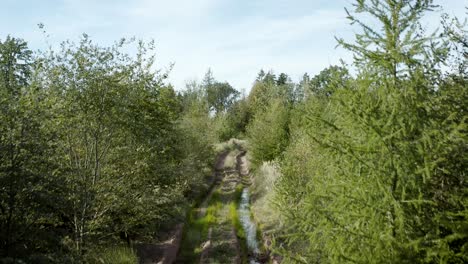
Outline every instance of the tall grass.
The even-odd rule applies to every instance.
[[[89,263],[102,264],[134,264],[138,263],[138,258],[135,251],[131,248],[124,246],[112,246],[114,247],[101,248],[97,249],[91,253],[87,259]]]
[[[281,175],[278,163],[272,162],[263,162],[253,173],[253,183],[251,187],[252,192],[251,201],[251,217],[257,225],[257,238],[259,242],[259,249],[262,253],[275,250],[270,243],[265,244],[264,242],[271,241],[272,235],[281,235],[281,230],[285,228],[280,214],[274,203],[276,192],[276,184]]]
[[[255,214],[256,219],[257,219],[263,224],[273,227],[278,225],[279,215],[277,208],[275,208],[272,202],[276,194],[275,184],[280,176],[281,175],[278,164],[271,162],[264,162],[260,167],[255,170],[253,179],[252,192],[252,198],[251,202],[252,210]]]

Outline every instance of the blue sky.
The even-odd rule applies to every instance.
[[[36,49],[45,47],[45,39],[36,25],[43,22],[50,37],[49,42],[54,46],[67,39],[77,40],[83,32],[91,36],[93,40],[104,45],[108,45],[121,38],[134,36],[139,39],[148,40],[154,39],[157,47],[157,68],[166,69],[172,62],[176,64],[170,75],[170,81],[180,90],[188,80],[200,80],[210,66],[217,80],[230,82],[237,90],[248,90],[260,69],[273,69],[276,73],[286,72],[296,81],[306,72],[313,75],[329,65],[338,63],[340,58],[350,62],[351,58],[349,53],[339,48],[335,50],[336,42],[333,36],[339,36],[352,41],[353,31],[357,29],[349,25],[345,17],[344,7],[350,7],[352,0],[156,0],[0,0],[0,39],[4,39],[7,34],[23,38],[28,41],[31,48]],[[463,18],[467,17],[464,6],[468,6],[468,0],[440,0],[434,2],[443,6],[445,12]],[[432,13],[424,19],[425,26],[432,28],[439,21],[440,13]]]

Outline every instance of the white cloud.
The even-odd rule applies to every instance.
[[[185,80],[203,76],[208,67],[212,68],[216,77],[221,80],[229,81],[238,89],[249,89],[258,71],[262,68],[286,72],[294,76],[300,76],[305,72],[316,71],[332,63],[337,63],[339,58],[335,57],[335,47],[334,33],[347,25],[342,12],[331,10],[318,10],[314,13],[303,16],[292,16],[288,18],[260,17],[248,17],[234,23],[224,24],[218,27],[214,25],[209,28],[204,28],[199,31],[185,31],[179,32],[168,29],[159,31],[160,36],[159,47],[162,57],[162,61],[175,61],[176,65],[170,79],[177,87],[182,87]],[[321,52],[317,52],[313,47],[320,47]],[[328,50],[323,52],[323,46]]]
[[[10,2],[17,8],[6,13],[0,11],[0,34],[6,31],[3,26],[13,33],[19,32],[36,47],[41,46],[42,39],[35,26],[38,22],[44,22],[55,43],[68,38],[77,39],[81,33],[86,32],[96,41],[106,45],[121,37],[135,36],[146,40],[156,39],[158,67],[165,68],[172,62],[176,63],[174,70],[170,75],[170,81],[179,88],[184,87],[184,82],[189,79],[202,78],[209,66],[213,69],[216,78],[222,81],[228,81],[235,87],[249,89],[258,71],[262,68],[266,70],[273,69],[277,72],[285,72],[297,79],[305,72],[315,74],[328,65],[338,63],[340,57],[350,60],[350,54],[340,49],[336,50],[335,35],[342,36],[351,40],[355,27],[351,27],[345,19],[343,5],[350,6],[350,0],[337,1],[315,0],[193,0],[173,0],[169,1],[155,0],[61,0],[42,8],[40,12],[31,11],[27,16],[21,17],[16,16],[25,9],[17,2]],[[459,14],[465,11],[460,2],[453,0],[442,3],[448,12]],[[23,3],[24,7],[33,3]]]
[[[190,0],[177,0],[165,1],[143,0],[138,0],[133,2],[132,6],[125,11],[129,17],[149,18],[157,20],[164,20],[170,23],[178,23],[180,19],[185,20],[202,17],[210,12],[216,5],[220,1],[212,0],[200,0],[196,1]]]

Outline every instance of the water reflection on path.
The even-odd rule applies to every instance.
[[[257,228],[254,222],[252,222],[250,210],[249,197],[249,192],[248,188],[244,188],[241,197],[239,208],[239,216],[241,224],[245,231],[246,237],[247,246],[249,250],[251,257],[249,257],[249,264],[260,264],[255,258],[260,252],[257,239]]]

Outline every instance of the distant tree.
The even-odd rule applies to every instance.
[[[346,85],[346,81],[351,78],[346,68],[339,66],[331,66],[326,68],[307,82],[308,84],[308,92],[318,96],[329,96],[337,89],[342,88]]]
[[[302,101],[309,95],[310,85],[310,76],[306,73],[305,72],[300,82],[296,86],[294,92],[294,97],[296,102],[298,102]]]
[[[270,70],[264,77],[262,80],[262,82],[270,84],[275,84],[277,79],[276,80],[276,75]]]
[[[251,114],[249,111],[247,98],[243,97],[235,102],[227,113],[226,124],[225,123],[226,129],[224,139],[228,140],[233,137],[238,138],[244,136],[246,131],[247,126],[251,119]]]
[[[258,81],[262,81],[264,78],[265,77],[265,73],[263,69],[261,69],[256,78],[257,83]]]
[[[206,72],[203,80],[202,81],[201,85],[204,87],[208,87],[212,85],[216,82],[212,71],[210,67],[207,72]]]
[[[1,53],[0,56],[0,81],[2,82],[2,86],[12,95],[18,96],[20,92],[19,90],[27,86],[30,79],[31,73],[32,51],[28,49],[27,44],[24,40],[7,36],[4,42],[0,42]]]
[[[255,115],[247,127],[247,133],[251,147],[253,161],[255,165],[260,165],[264,161],[271,161],[279,157],[284,150],[288,143],[289,137],[288,124],[289,126],[289,109],[281,99],[276,98],[271,101],[268,108],[262,109]]]
[[[290,79],[288,75],[284,73],[281,73],[278,77],[277,81],[276,79],[276,84],[279,85],[284,85],[288,83],[289,81],[290,83]]]
[[[208,103],[211,110],[218,114],[227,111],[232,105],[238,97],[241,94],[236,90],[228,83],[215,82],[210,85],[206,86],[206,91]]]
[[[259,112],[263,109],[267,107],[271,98],[273,97],[272,92],[273,89],[272,86],[266,83],[262,82],[255,82],[247,98],[249,110],[252,116]]]
[[[194,91],[202,92],[202,96],[198,98],[204,98],[207,102],[209,111],[219,114],[224,112],[228,110],[238,97],[241,94],[235,89],[227,82],[221,82],[217,81],[214,77],[211,69],[208,70],[201,84],[201,89],[194,88]],[[189,93],[183,93],[186,95],[190,95],[190,91]],[[193,85],[198,86],[194,84]]]

